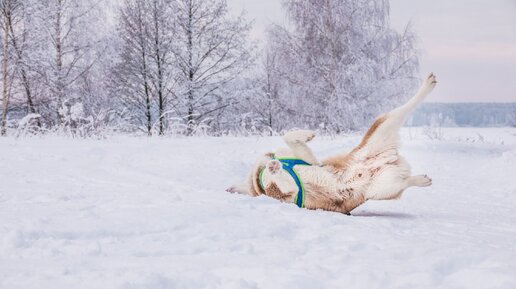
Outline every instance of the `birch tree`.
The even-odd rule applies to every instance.
[[[281,62],[275,48],[269,45],[265,48],[261,63],[257,70],[258,72],[246,81],[251,84],[246,87],[245,100],[240,103],[240,110],[252,113],[251,117],[254,121],[255,129],[259,131],[268,131],[270,135],[283,129],[287,125],[283,119],[288,109],[282,102],[280,98],[284,84],[279,73],[279,66]]]
[[[252,25],[244,19],[243,15],[235,19],[231,19],[228,14],[226,0],[174,0],[176,41],[173,50],[179,73],[178,78],[183,88],[177,92],[180,102],[178,109],[178,113],[185,116],[188,127],[188,134],[191,134],[198,123],[221,112],[231,104],[231,97],[222,94],[223,89],[251,64],[253,59],[253,48],[247,36]]]
[[[12,18],[9,22],[9,28],[11,36],[10,41],[16,56],[16,63],[18,67],[19,74],[22,86],[25,94],[27,109],[27,114],[36,113],[36,110],[33,98],[33,94],[31,90],[31,86],[30,82],[28,69],[26,65],[26,61],[24,51],[27,41],[26,29],[25,23],[16,23],[20,25],[13,24]],[[26,8],[21,4],[19,4],[19,8],[23,14],[18,21],[19,22],[27,21],[27,14],[25,10]],[[17,31],[19,27],[21,31]]]
[[[149,30],[151,57],[153,63],[151,72],[152,76],[152,82],[158,106],[158,125],[159,123],[158,133],[162,136],[165,132],[165,115],[169,98],[174,84],[174,71],[171,65],[170,61],[172,45],[174,34],[173,25],[171,20],[173,12],[169,1],[163,0],[153,0],[147,5],[150,5],[149,9],[151,14],[150,21],[150,28]]]
[[[144,0],[125,0],[120,11],[119,24],[118,32],[121,40],[121,51],[120,58],[114,70],[114,75],[113,82],[115,93],[119,96],[129,113],[129,121],[137,125],[137,127],[143,126],[148,136],[152,135],[152,120],[150,81],[149,67],[150,50],[147,38],[149,28],[147,23],[144,20]]]
[[[2,114],[0,131],[0,135],[5,135],[6,133],[7,114],[8,110],[9,92],[9,61],[10,55],[9,48],[10,30],[12,17],[12,13],[13,3],[9,0],[5,0],[0,3],[1,14],[2,18],[2,30],[3,34],[2,41],[2,103]]]
[[[87,73],[96,62],[96,57],[90,57],[96,42],[90,37],[94,32],[88,28],[96,26],[91,23],[95,18],[90,17],[93,10],[97,9],[99,1],[87,0],[85,1],[77,0],[53,0],[49,1],[37,2],[40,8],[39,18],[47,29],[48,41],[46,45],[51,53],[46,60],[44,72],[52,102],[55,124],[59,125],[63,124],[63,118],[66,111],[65,106],[77,98],[78,92],[77,81]]]
[[[153,132],[154,123],[158,123],[158,134],[163,135],[166,129],[165,116],[169,97],[172,93],[172,87],[174,82],[173,71],[170,65],[171,48],[173,29],[171,22],[173,17],[170,2],[165,0],[153,0],[149,1],[137,0],[126,0],[120,12],[118,32],[120,41],[120,53],[118,61],[113,71],[113,79],[112,84],[115,92],[126,109],[126,114],[133,125],[144,130],[150,136]]]
[[[31,114],[36,115],[37,111],[35,97],[33,90],[34,73],[29,54],[29,47],[37,42],[36,31],[30,31],[35,30],[35,26],[32,26],[34,7],[30,1],[8,0],[13,4],[11,9],[10,18],[8,22],[10,34],[9,40],[13,53],[13,61],[16,68],[16,72],[14,76],[18,79],[17,84],[21,87],[22,101],[25,105],[25,115]],[[41,127],[40,117],[35,118],[37,127]]]

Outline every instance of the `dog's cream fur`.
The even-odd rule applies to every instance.
[[[299,158],[313,165],[311,166],[296,165],[295,169],[304,185],[305,191],[305,207],[309,209],[320,209],[348,213],[368,200],[389,200],[399,198],[406,188],[413,186],[423,187],[431,185],[432,180],[425,175],[412,176],[407,162],[398,154],[399,142],[398,130],[403,124],[407,116],[433,89],[437,83],[435,77],[432,73],[424,82],[414,97],[405,104],[378,118],[369,129],[359,145],[350,152],[336,155],[319,162],[307,144],[315,135],[312,131],[299,130],[287,133],[283,138],[288,147],[280,149],[274,154],[270,153],[259,158],[253,168],[246,182],[229,188],[228,192],[236,192],[256,196],[264,194],[284,202],[293,202],[297,194],[298,188],[292,177],[282,169],[281,162],[272,158],[291,157]],[[259,185],[259,173],[265,168],[262,179],[265,190]]]

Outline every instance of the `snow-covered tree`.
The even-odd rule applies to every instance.
[[[170,1],[164,0],[154,0],[148,1],[150,6],[150,27],[149,31],[150,45],[152,85],[158,107],[158,122],[159,126],[158,131],[161,136],[165,133],[165,115],[175,80],[174,79],[174,70],[171,64],[172,44],[174,40],[174,28],[171,20],[172,8]]]
[[[113,71],[113,83],[114,92],[121,99],[127,110],[127,114],[131,122],[136,125],[144,128],[148,135],[152,135],[154,123],[157,119],[159,126],[158,130],[159,134],[163,134],[165,130],[165,114],[169,97],[171,93],[174,80],[170,64],[171,44],[173,38],[172,15],[170,1],[160,0],[145,1],[141,0],[126,0],[120,11],[118,34],[121,42],[119,59]]]
[[[90,24],[94,18],[90,18],[90,13],[96,9],[99,1],[87,0],[54,0],[50,1],[43,1],[45,6],[40,10],[46,15],[40,15],[40,19],[44,19],[46,25],[49,38],[47,42],[53,56],[47,59],[46,68],[47,83],[56,115],[57,124],[61,124],[63,116],[59,113],[64,105],[72,105],[67,102],[73,102],[77,96],[73,94],[78,92],[77,82],[95,63],[95,59],[91,59],[89,53],[93,51],[92,47],[95,45],[95,41],[91,39],[92,31],[87,28],[96,26]]]
[[[283,86],[282,79],[279,74],[279,66],[281,62],[275,48],[269,45],[264,50],[260,64],[255,73],[250,78],[246,80],[247,84],[246,90],[243,94],[244,98],[240,102],[238,106],[241,111],[248,111],[250,115],[244,114],[245,118],[239,121],[243,121],[245,126],[252,126],[259,131],[268,131],[271,136],[273,132],[281,131],[287,125],[284,119],[286,109],[287,109],[280,98]],[[251,122],[249,125],[245,122]]]
[[[278,50],[278,73],[289,86],[284,88],[281,97],[292,112],[290,120],[292,126],[303,126],[320,127],[333,132],[359,128],[369,123],[373,117],[397,104],[405,98],[408,91],[415,85],[418,68],[418,61],[414,35],[409,26],[400,34],[389,26],[389,5],[387,0],[370,1],[366,0],[285,0],[283,4],[291,24],[288,29],[277,25],[271,28],[268,39]]]
[[[34,68],[37,62],[37,58],[33,56],[40,39],[38,35],[41,31],[34,17],[37,6],[34,1],[9,0],[14,3],[11,15],[12,19],[9,23],[10,36],[9,43],[12,47],[13,61],[16,68],[13,78],[14,85],[20,88],[14,90],[14,94],[15,105],[20,107],[24,112],[25,115],[34,115],[38,114],[34,84],[41,80],[40,76]],[[37,127],[41,127],[40,117],[36,117],[35,120]]]
[[[1,20],[2,28],[2,48],[3,46],[2,53],[2,114],[0,128],[0,135],[5,135],[6,131],[7,114],[8,110],[9,90],[10,81],[9,74],[9,64],[10,54],[9,47],[10,29],[12,18],[13,2],[6,0],[0,3]]]
[[[9,0],[2,1],[2,5],[10,5],[8,20],[4,26],[9,30],[8,44],[11,58],[12,78],[10,82],[11,102],[12,109],[18,117],[35,114],[41,114],[43,118],[37,118],[37,126],[42,126],[41,120],[45,126],[60,125],[63,116],[58,113],[65,110],[62,106],[70,106],[77,102],[81,102],[84,97],[81,81],[91,70],[99,58],[99,53],[105,46],[101,44],[97,38],[97,34],[103,34],[98,30],[104,20],[95,13],[99,11],[101,1],[95,0]],[[95,79],[100,83],[101,79]]]
[[[144,0],[125,0],[120,12],[118,32],[122,43],[120,48],[121,50],[120,58],[114,70],[113,79],[113,87],[116,94],[120,97],[128,112],[129,116],[129,120],[138,126],[144,126],[148,135],[152,135],[152,114],[151,77],[149,69],[150,61],[150,51],[149,42],[147,38],[150,29],[148,21],[146,21],[146,6]]]
[[[253,58],[253,46],[248,37],[251,26],[242,15],[235,19],[229,18],[226,0],[174,0],[174,7],[175,20],[174,24],[176,32],[173,51],[178,68],[178,80],[182,87],[177,91],[178,100],[177,111],[180,116],[184,116],[188,125],[188,134],[192,133],[196,125],[210,117],[215,119],[223,113],[224,109],[230,106],[233,95],[228,95],[230,83],[251,65]]]
[[[400,34],[389,26],[389,6],[387,0],[284,0],[284,7],[291,23],[286,27],[275,25],[270,28],[261,65],[255,65],[255,43],[248,38],[251,25],[243,15],[231,17],[225,0],[2,0],[0,4],[1,11],[2,107],[1,132],[5,131],[7,117],[24,121],[34,131],[58,128],[74,135],[87,135],[102,126],[119,124],[132,131],[138,129],[150,134],[164,134],[179,118],[185,134],[194,134],[200,127],[216,133],[242,129],[254,132],[279,131],[293,127],[318,127],[331,132],[361,128],[375,116],[402,101],[416,82],[417,64],[414,36],[409,27]],[[116,19],[109,20],[113,11],[118,11]]]

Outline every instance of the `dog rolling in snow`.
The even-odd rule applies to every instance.
[[[316,158],[307,144],[316,135],[311,131],[301,130],[288,132],[283,138],[288,147],[279,149],[276,153],[268,153],[258,159],[253,168],[246,182],[229,188],[227,192],[247,194],[253,196],[266,195],[284,202],[294,203],[301,207],[334,211],[348,214],[354,209],[368,200],[385,200],[398,199],[406,189],[413,186],[422,187],[430,186],[432,181],[427,175],[411,175],[410,167],[404,158],[399,155],[399,130],[404,123],[407,116],[433,89],[437,82],[435,77],[432,73],[423,83],[414,97],[403,105],[377,118],[373,124],[366,133],[360,144],[348,153],[338,154],[320,162]]]

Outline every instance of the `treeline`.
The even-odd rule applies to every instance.
[[[417,83],[418,61],[413,32],[408,28],[400,34],[389,27],[389,1],[311,0],[287,0],[282,2],[290,23],[287,27],[270,25],[265,43],[260,44],[250,38],[251,23],[243,14],[232,17],[224,0],[125,0],[118,3],[105,0],[2,0],[0,5],[2,21],[2,113],[1,132],[34,133],[57,131],[86,136],[107,131],[140,132],[150,135],[179,134],[271,133],[294,127],[308,127],[333,132],[356,129],[368,124],[372,117],[404,100]]]
[[[412,115],[406,123],[410,126],[424,126],[447,127],[497,127],[516,126],[516,103],[424,103]]]

